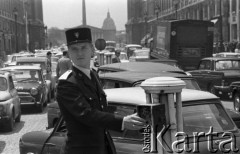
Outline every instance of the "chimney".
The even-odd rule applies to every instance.
[[[86,11],[85,0],[82,0],[82,25],[85,26],[86,26],[87,22],[86,24]]]

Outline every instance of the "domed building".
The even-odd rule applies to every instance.
[[[102,28],[103,32],[103,38],[107,41],[116,41],[116,27],[114,21],[110,16],[110,14],[108,10],[107,16],[108,17],[104,20]]]

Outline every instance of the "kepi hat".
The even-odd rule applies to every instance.
[[[80,28],[75,28],[67,30],[65,33],[66,34],[67,46],[78,43],[82,43],[87,42],[91,43],[92,41],[91,31],[90,28],[84,27]]]

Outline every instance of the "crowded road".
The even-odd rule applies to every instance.
[[[19,154],[19,140],[22,135],[28,132],[33,131],[38,131],[45,130],[47,126],[47,106],[42,113],[38,113],[34,112],[29,108],[25,108],[23,111],[21,121],[20,123],[16,123],[16,124],[13,131],[11,132],[6,132],[0,131],[0,154]],[[224,106],[227,108],[229,108],[233,109],[233,105],[232,102],[228,101],[222,101]]]

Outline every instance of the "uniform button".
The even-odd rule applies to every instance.
[[[91,96],[89,99],[92,100]]]
[[[101,108],[104,108],[103,104],[102,106],[101,104]]]

